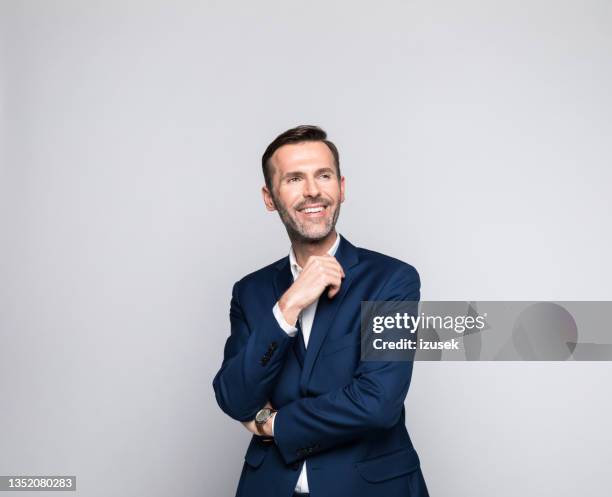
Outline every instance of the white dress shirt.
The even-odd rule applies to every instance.
[[[308,346],[308,342],[318,303],[318,298],[309,306],[301,311],[299,318],[304,341],[306,347]],[[297,328],[288,324],[285,319],[281,311],[277,302],[273,308],[274,315],[279,325],[288,335],[293,336],[297,335]],[[302,493],[309,493],[306,465],[305,460],[295,487],[295,492]],[[298,265],[293,248],[291,247],[289,255],[290,266],[294,282],[303,269]],[[328,252],[329,255],[334,256],[340,243],[340,237],[337,233],[337,237],[333,245]],[[272,420],[272,436],[274,433],[274,417]]]

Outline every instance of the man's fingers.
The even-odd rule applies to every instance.
[[[329,298],[333,298],[340,291],[342,279],[340,276],[337,276],[330,281],[328,293],[327,293]]]
[[[322,274],[320,281],[322,286],[326,287],[330,285],[337,286],[339,287],[342,281],[342,276],[340,272],[336,269],[327,269],[324,274]]]
[[[311,256],[304,268],[300,273],[296,281],[300,281],[305,288],[311,287],[309,291],[320,292],[317,297],[326,291],[329,298],[333,298],[340,290],[342,280],[346,274],[338,262],[333,256],[327,255],[325,256]]]
[[[320,270],[323,268],[337,268],[342,274],[344,278],[345,275],[344,270],[335,257],[328,254],[324,256],[314,256],[310,257],[304,269],[309,269],[312,267],[317,268]]]
[[[335,297],[338,293],[340,289],[340,286],[338,285],[331,285],[329,288],[328,293],[328,297],[331,299]]]
[[[315,270],[320,272],[334,275],[338,275],[339,277],[344,278],[345,274],[343,270],[339,264],[335,263],[328,263],[330,262],[320,265]]]
[[[330,263],[334,266],[338,268],[344,277],[345,275],[343,268],[335,257],[328,254],[327,253],[323,261]]]

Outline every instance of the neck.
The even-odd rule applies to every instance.
[[[292,239],[292,246],[297,262],[300,267],[304,267],[310,256],[321,256],[326,254],[334,244],[338,235],[334,229],[323,239],[314,241],[301,239]]]

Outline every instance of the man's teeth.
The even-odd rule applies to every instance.
[[[307,213],[315,213],[320,212],[325,208],[323,207],[314,207],[312,208],[307,208],[302,211],[302,212]]]

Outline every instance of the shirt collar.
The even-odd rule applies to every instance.
[[[302,269],[298,264],[296,258],[293,248],[291,245],[289,256],[290,267],[294,278],[294,280]],[[334,256],[338,248],[340,241],[340,236],[338,232],[336,239],[334,243],[327,253],[332,256]]]

